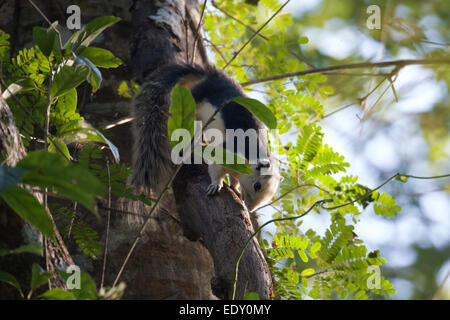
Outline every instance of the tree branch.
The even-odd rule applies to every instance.
[[[450,64],[450,59],[406,59],[402,60],[398,60],[378,62],[368,62],[348,64],[325,67],[287,73],[282,74],[258,79],[248,81],[240,84],[243,87],[266,82],[305,75],[320,73],[324,73],[330,71],[350,69],[364,68],[383,67],[395,66],[399,69],[405,66],[410,65],[425,65],[446,64]]]

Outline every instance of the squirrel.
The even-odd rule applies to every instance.
[[[196,103],[196,117],[204,125],[221,105],[222,107],[207,128],[219,129],[225,137],[226,132],[230,129],[242,132],[252,132],[256,135],[255,139],[258,151],[256,155],[251,154],[251,137],[245,140],[245,150],[240,150],[251,165],[252,173],[247,175],[234,171],[213,163],[208,165],[208,172],[212,182],[205,191],[205,195],[211,196],[217,193],[222,188],[226,174],[229,174],[231,187],[236,191],[241,187],[241,197],[250,213],[271,200],[277,190],[281,180],[280,172],[275,159],[271,155],[268,149],[267,132],[263,124],[248,109],[230,99],[245,96],[241,86],[233,80],[221,70],[211,67],[203,68],[197,65],[193,66],[186,64],[168,64],[155,71],[148,76],[133,104],[132,112],[134,117],[133,126],[134,143],[133,148],[133,160],[134,171],[131,182],[137,187],[144,188],[150,188],[155,194],[159,195],[175,170],[175,165],[171,159],[171,148],[168,135],[167,123],[169,118],[170,94],[173,87],[177,84],[183,85],[191,91]],[[231,145],[230,141],[224,141],[224,147]],[[236,152],[236,147],[231,151]],[[234,136],[235,142],[238,137]]]

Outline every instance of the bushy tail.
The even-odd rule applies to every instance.
[[[171,151],[168,134],[167,121],[169,116],[170,96],[170,92],[177,82],[183,79],[191,79],[203,77],[206,73],[202,68],[185,65],[168,65],[151,74],[147,79],[140,92],[135,99],[132,112],[134,117],[133,126],[134,141],[133,152],[133,161],[134,173],[132,177],[132,184],[140,189],[145,189],[150,188],[155,196],[158,196],[170,178],[174,171],[175,167],[170,157]]]

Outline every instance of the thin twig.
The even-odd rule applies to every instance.
[[[269,206],[271,206],[291,193],[296,190],[300,188],[307,187],[314,187],[328,194],[330,194],[330,192],[314,184],[302,184],[304,185],[299,185],[292,188],[274,200],[267,204],[263,206],[258,208],[257,210],[259,210]]]
[[[76,215],[77,207],[77,203],[75,200],[73,210],[74,215],[71,220],[68,231],[67,238],[69,239],[70,237],[73,225]],[[47,194],[51,196],[53,195]]]
[[[185,31],[185,42],[186,50],[185,48],[186,58],[186,62],[188,65],[189,61],[189,47],[188,36],[189,32],[188,27],[188,20],[187,22],[188,17],[186,13],[188,12],[186,5],[185,7],[185,18],[183,18],[184,27]]]
[[[217,5],[215,1],[212,1],[214,7],[225,15],[243,26],[249,30],[254,33],[256,33],[256,30],[247,24],[237,18],[222,8]],[[315,66],[313,65],[304,58],[293,51],[288,49],[288,51],[293,57],[313,68],[315,68]],[[266,41],[269,41],[269,38],[260,33],[257,33],[257,35]]]
[[[425,39],[421,39],[423,40],[419,40],[422,42],[435,45],[444,46],[450,46],[450,44],[448,43],[442,43],[429,40]]]
[[[134,121],[134,117],[130,116],[130,117],[121,118],[121,119],[114,121],[114,122],[107,125],[102,128],[102,129],[107,130],[111,129],[117,126],[121,125]]]
[[[450,174],[447,174],[435,176],[426,176],[428,177],[410,175],[398,173],[392,176],[376,188],[369,191],[364,195],[350,202],[332,207],[322,207],[327,210],[332,210],[336,209],[352,204],[356,202],[365,200],[369,198],[373,192],[378,190],[383,187],[383,186],[396,179],[398,179],[402,177],[416,179],[435,179],[446,178],[450,177]]]
[[[391,77],[386,77],[385,80],[389,80],[390,81],[390,85],[386,87],[384,91],[379,95],[377,99],[369,109],[368,109],[360,120],[363,121],[368,118],[367,117],[373,112],[371,112],[383,97],[389,88],[393,88],[394,95],[397,100],[396,92],[395,94],[394,84],[395,78],[393,81]],[[368,101],[366,97],[364,101]],[[374,91],[375,91],[377,87],[373,90]],[[395,71],[394,69],[393,73]]]
[[[191,64],[193,64],[194,63],[196,51],[196,46],[199,39],[201,40],[200,28],[201,26],[204,14],[206,8],[207,0],[204,0],[203,6],[199,20],[197,27],[195,30],[195,36],[193,46]]]
[[[383,59],[384,53],[386,49],[386,42],[388,38],[388,34],[384,28],[383,28],[381,33],[380,40],[380,44],[377,52],[374,58],[374,61],[379,61]],[[391,0],[387,0],[384,11],[383,17],[383,21],[388,21],[388,18],[391,14]],[[367,113],[366,112],[367,104],[367,100],[362,100],[360,104],[364,115],[363,114],[363,119],[364,119]],[[375,82],[375,78],[372,78],[367,87],[369,90],[373,86]],[[377,68],[374,69],[377,73],[380,70]]]
[[[226,64],[223,68],[224,69],[226,69],[231,63],[244,49],[261,31],[270,21],[272,21],[290,1],[291,0],[287,0],[268,20],[254,33],[253,34],[241,47]]]
[[[323,117],[319,119],[322,120],[333,115],[333,114],[337,113],[354,105],[358,103],[358,101],[354,101],[337,109],[323,116]]]
[[[110,226],[111,210],[107,210],[107,216],[106,227],[104,244],[103,261],[102,273],[101,278],[100,289],[102,289],[104,284],[104,279],[105,275],[107,258],[109,234]],[[110,173],[109,160],[106,161],[106,162],[108,181],[108,206],[110,209],[111,205],[111,178]]]
[[[48,83],[47,91],[47,104],[48,104],[46,112],[45,120],[45,124],[44,139],[45,143],[44,146],[44,150],[48,151],[48,140],[49,134],[50,118],[50,114],[52,103],[50,93],[50,88],[52,80],[51,76],[53,69],[52,63],[49,61],[51,71]],[[43,190],[43,205],[45,209],[51,217],[50,211],[48,207],[48,188],[44,186]],[[47,271],[49,270],[50,260],[48,246],[49,243],[47,238],[44,235],[45,242],[44,240],[45,245],[46,265]],[[51,279],[48,280],[49,287],[51,287]]]
[[[28,0],[28,1],[38,12],[50,26],[57,34],[58,36],[60,48],[61,49],[63,48],[62,39],[62,37],[60,31],[55,28],[51,22],[46,16],[40,9],[32,0]]]
[[[359,73],[341,72],[324,72],[323,74],[327,75],[338,76],[361,76],[380,77],[385,77],[389,75],[389,73],[365,73],[363,72]]]
[[[211,46],[220,56],[224,62],[227,62],[227,59],[223,53],[214,43],[207,39],[205,39]]]
[[[203,41],[198,41],[197,44],[198,51],[200,54],[202,61],[205,66],[209,65],[209,63],[207,55],[205,45],[204,47]],[[190,14],[189,10],[187,10],[186,13],[186,17],[188,21],[190,29],[194,31],[191,32],[195,33],[194,32],[197,28]],[[187,63],[189,62],[188,60]]]
[[[369,93],[364,96],[360,98],[356,99],[356,101],[352,102],[337,109],[323,116],[323,117],[319,119],[322,120],[333,115],[334,114],[348,108],[348,107],[352,106],[356,104],[360,104],[368,98],[372,93],[376,91],[376,89],[387,79],[385,78],[377,84]]]
[[[221,12],[226,16],[237,22],[249,30],[254,33],[257,31],[250,26],[238,19],[223,9],[224,8],[219,7],[215,1],[212,1],[213,6]],[[260,33],[257,33],[258,36],[267,41],[270,39]]]

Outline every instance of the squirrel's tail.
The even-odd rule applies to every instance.
[[[206,75],[206,71],[199,67],[194,67],[187,65],[168,65],[161,68],[148,76],[139,93],[134,100],[132,111],[134,116],[133,127],[134,142],[133,151],[133,163],[134,171],[131,183],[139,189],[145,189],[150,188],[154,196],[158,196],[170,178],[175,168],[170,156],[171,150],[168,134],[167,123],[169,115],[170,93],[175,84],[181,80],[192,81],[198,80]]]

